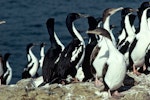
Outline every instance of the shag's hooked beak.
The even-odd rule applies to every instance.
[[[116,12],[122,10],[123,8],[124,7],[120,7],[115,9]]]
[[[108,38],[111,40],[112,40],[109,32],[106,30],[102,28],[97,28],[93,30],[89,30],[85,33],[90,34],[100,35]]]
[[[140,10],[136,9],[130,9],[130,12],[138,12]]]
[[[0,24],[2,24],[6,23],[6,21],[0,21]]]
[[[113,14],[123,9],[123,7],[118,7],[120,8],[113,8],[113,10],[109,13]]]
[[[86,32],[87,34],[91,34],[100,35],[102,33],[97,29],[93,29],[95,30],[87,30]]]

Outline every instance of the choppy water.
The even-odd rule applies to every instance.
[[[13,77],[11,83],[16,83],[20,78],[21,80],[21,74],[25,65],[27,62],[25,48],[26,50],[26,45],[31,42],[39,42],[37,43],[44,42],[50,44],[49,41],[48,35],[45,23],[48,18],[50,17],[54,17],[55,19],[55,30],[58,34],[60,38],[65,45],[69,42],[70,38],[70,36],[67,30],[65,22],[66,15],[71,12],[76,12],[87,13],[96,17],[102,15],[102,11],[106,8],[111,7],[129,7],[138,8],[141,3],[146,0],[0,0],[0,20],[5,20],[7,24],[0,25],[0,53],[5,54],[6,52],[10,52],[12,54],[9,59],[13,72]],[[113,24],[118,25],[120,25],[120,23],[117,18],[120,18],[115,16],[112,20]],[[35,47],[33,50],[37,57],[39,57],[39,47]],[[80,29],[80,25],[82,30],[83,24],[82,27],[79,23],[79,27]],[[117,14],[120,15],[120,13]]]

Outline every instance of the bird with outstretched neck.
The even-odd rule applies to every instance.
[[[67,45],[61,54],[60,58],[57,64],[56,71],[57,75],[56,77],[58,78],[58,82],[62,83],[63,81],[63,84],[65,80],[68,80],[70,82],[71,80],[78,81],[76,80],[82,81],[84,77],[84,76],[81,65],[83,61],[85,53],[85,43],[82,37],[75,27],[74,22],[76,20],[83,17],[87,17],[88,16],[78,13],[69,13],[67,16],[66,21],[66,25],[72,37],[72,41]],[[69,80],[66,78],[70,78]]]
[[[45,81],[39,86],[42,86],[46,84],[47,83],[51,83],[53,81],[55,73],[57,72],[54,70],[59,59],[60,55],[60,54],[64,49],[64,45],[63,45],[54,31],[54,25],[55,21],[54,18],[49,18],[46,23],[47,29],[49,34],[51,46],[50,47],[46,53],[43,61],[42,72],[43,80]]]

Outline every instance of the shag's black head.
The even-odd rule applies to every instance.
[[[105,17],[111,15],[112,15],[118,11],[123,9],[123,7],[118,7],[120,8],[108,8],[103,11],[103,17]]]
[[[48,31],[49,34],[54,33],[54,20],[55,22],[54,18],[49,18],[46,23],[46,24]]]
[[[45,43],[41,43],[40,45],[40,49],[46,45]]]
[[[35,45],[33,43],[29,43],[26,48],[27,53],[29,53],[29,49]]]
[[[130,23],[132,26],[135,19],[136,15],[132,14],[132,12],[137,12],[137,9],[129,8],[131,7],[125,7],[127,8],[122,9],[121,14],[122,19],[121,24],[122,27],[126,27],[124,26],[125,24],[124,25],[125,16],[128,15],[130,12],[131,14],[129,16]]]
[[[108,8],[103,11],[103,21],[104,23],[107,17],[112,15],[116,13],[118,11],[123,9],[123,7],[118,7],[120,8]]]
[[[68,22],[72,22],[71,23],[77,19],[81,18],[84,17],[82,18],[87,18],[89,15],[78,13],[69,13],[67,16],[66,20],[67,24]]]
[[[67,16],[66,21],[66,25],[69,31],[72,35],[72,36],[76,38],[76,36],[73,31],[72,27],[72,23],[76,20],[80,18],[87,18],[88,16],[88,15],[77,13],[69,13]]]
[[[132,8],[128,7],[127,7],[123,9],[121,13],[121,16],[124,17],[128,14],[134,11]]]
[[[133,25],[136,17],[136,15],[132,14],[128,16],[131,16],[129,18],[131,26]]]
[[[40,47],[44,47],[46,44],[45,43],[41,43]]]
[[[92,16],[89,16],[88,18],[89,30],[92,30],[96,28],[98,24],[97,20]]]
[[[88,18],[88,22],[89,26],[88,30],[94,30],[97,26],[99,21],[96,20],[98,19],[96,19],[92,16],[88,16],[90,17],[86,17]],[[95,41],[96,39],[95,35],[93,34],[88,34],[89,37]]]
[[[143,2],[139,8],[138,7],[139,12],[138,10],[138,16],[141,21],[141,17],[143,12],[146,8],[150,7],[150,2]],[[150,15],[148,11],[147,16],[149,16]]]
[[[140,7],[139,10],[143,11],[147,8],[150,7],[150,2],[143,2]]]
[[[66,21],[72,22],[79,18],[81,18],[81,14],[79,13],[69,13],[67,16]]]
[[[53,25],[54,23],[54,18],[49,18],[46,23],[46,25]]]
[[[4,56],[4,60],[7,61],[8,59],[11,54],[12,53],[6,53]]]

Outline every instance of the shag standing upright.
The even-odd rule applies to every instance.
[[[91,54],[95,46],[97,45],[98,41],[98,35],[92,34],[88,34],[89,38],[88,43],[86,46],[85,51],[85,55],[82,65],[83,70],[85,77],[83,81],[86,81],[92,78],[93,76],[91,72],[90,57]],[[87,30],[92,30],[96,28],[98,26],[98,22],[93,16],[89,16],[88,19],[89,29]]]
[[[46,23],[46,24],[50,38],[51,46],[46,53],[44,58],[42,70],[42,74],[44,82],[41,84],[41,86],[47,83],[51,83],[52,82],[54,78],[53,78],[56,72],[55,70],[54,70],[59,59],[61,51],[62,52],[64,48],[64,46],[59,39],[54,31],[54,18],[49,18]]]
[[[116,34],[113,34],[111,29],[110,26],[110,17],[118,11],[123,9],[123,7],[118,7],[120,8],[108,8],[104,10],[103,15],[103,28],[107,30],[110,34],[113,44],[116,46],[116,40],[114,35]]]
[[[114,91],[113,95],[118,96],[122,96],[117,92],[119,91],[116,91],[119,87],[121,87],[122,84],[126,74],[126,65],[124,57],[116,48],[108,36],[107,38],[105,34],[109,34],[108,31],[102,28],[98,28],[96,33],[95,32],[95,30],[89,32],[93,34],[98,34],[99,34],[100,38],[100,41],[98,42],[99,46],[100,44],[103,45],[103,44],[107,46],[107,48],[103,49],[103,53],[102,50],[101,52],[102,48],[101,46],[100,51],[103,55],[103,56],[108,55],[105,57],[102,58],[106,58],[103,61],[103,64],[104,62],[103,66],[104,66],[103,68],[101,67],[102,65],[98,63],[96,63],[100,65],[99,66],[95,67],[97,74],[102,74],[104,84],[105,88],[105,90],[108,90],[109,95],[111,98],[111,92]],[[98,58],[97,60],[102,61],[101,59],[99,60]],[[99,85],[101,85],[100,83]],[[97,76],[96,77],[97,79]]]
[[[42,74],[42,68],[45,54],[44,49],[46,44],[45,43],[41,43],[40,48],[40,57],[39,64],[38,75],[41,76]]]
[[[27,56],[27,58],[28,62],[24,69],[23,73],[22,74],[22,78],[26,78],[37,77],[37,72],[39,65],[39,64],[38,60],[32,51],[32,48],[36,45],[38,44],[30,43],[29,43],[26,48]]]
[[[150,8],[148,8],[144,10],[141,18],[140,29],[139,34],[138,32],[134,39],[129,49],[129,60],[130,66],[134,67],[133,68],[133,72],[138,75],[140,74],[137,70],[137,69],[135,68],[140,67],[142,66],[144,71],[146,68],[145,63],[144,65],[145,59],[145,57],[147,49],[150,43],[150,39],[149,41],[150,35],[150,30],[148,26],[147,19],[147,12],[148,12]]]
[[[129,48],[131,44],[135,37],[135,31],[133,30],[133,26],[132,25],[134,21],[135,17],[135,15],[131,14],[135,11],[137,11],[131,8],[124,8],[122,12],[126,13],[125,14],[124,26],[125,24],[124,28],[125,26],[126,38],[125,37],[123,42],[122,40],[122,44],[118,45],[118,50],[125,56],[127,65],[129,65]]]
[[[8,85],[10,82],[12,78],[12,68],[10,66],[8,59],[11,54],[10,53],[6,53],[4,56],[3,69],[4,67],[4,73],[2,77],[2,84]]]
[[[66,78],[70,76],[81,81],[83,80],[84,76],[82,69],[82,67],[80,67],[83,61],[85,53],[85,43],[82,37],[75,27],[74,25],[74,21],[82,17],[86,17],[81,14],[77,13],[69,13],[66,19],[66,23],[68,30],[72,36],[72,41],[66,46],[64,50],[61,54],[61,56],[59,60],[56,69],[57,67],[56,71],[57,71],[58,82],[62,83],[65,78],[66,81]],[[71,81],[70,79],[69,81]]]

